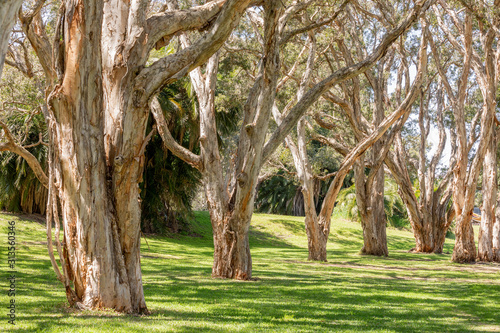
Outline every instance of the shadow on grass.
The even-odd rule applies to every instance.
[[[83,313],[76,316],[86,322],[97,322],[119,332],[132,329],[136,332],[147,332],[164,321],[179,322],[173,329],[179,332],[210,331],[252,331],[266,328],[273,331],[334,331],[340,329],[354,331],[380,330],[394,332],[465,332],[474,331],[470,321],[497,327],[500,323],[498,312],[493,310],[487,301],[489,295],[500,292],[499,288],[483,284],[457,285],[446,283],[424,283],[420,281],[395,281],[386,279],[387,274],[381,273],[385,278],[366,278],[353,276],[321,275],[296,272],[284,275],[282,271],[273,271],[260,281],[250,282],[204,279],[186,279],[186,270],[173,267],[168,274],[168,285],[162,281],[146,284],[145,293],[152,312],[151,316],[141,317]],[[23,317],[36,323],[36,329],[42,330],[48,327],[62,331],[70,331],[71,326],[60,320],[71,316],[66,314],[49,319],[34,315]],[[196,276],[198,272],[187,275]]]
[[[20,252],[19,269],[19,312],[17,332],[166,332],[254,332],[258,331],[289,332],[381,331],[396,332],[477,332],[500,330],[500,284],[490,282],[498,277],[498,272],[464,271],[449,263],[449,255],[432,255],[415,254],[404,251],[412,242],[412,238],[391,234],[389,238],[391,252],[389,257],[385,258],[358,255],[362,242],[362,230],[349,227],[336,230],[330,241],[327,263],[307,262],[307,248],[291,244],[284,239],[271,239],[272,233],[254,229],[251,234],[254,268],[253,276],[259,280],[250,282],[210,279],[213,251],[212,239],[205,234],[203,239],[183,237],[176,239],[153,237],[148,239],[149,248],[143,243],[142,271],[145,297],[152,314],[144,317],[117,314],[109,311],[73,312],[60,305],[65,302],[64,292],[53,271],[47,258],[45,246],[36,244]],[[275,222],[290,232],[303,232],[302,224],[276,218]],[[0,324],[0,329],[5,328],[5,321]],[[3,304],[7,298],[0,295]],[[43,227],[38,236],[43,237]]]

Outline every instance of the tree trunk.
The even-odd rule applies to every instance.
[[[478,243],[478,260],[490,262],[493,261],[493,227],[496,221],[497,171],[497,158],[496,154],[497,146],[495,131],[492,131],[491,140],[486,152],[483,164],[483,181],[482,192],[483,196],[481,220],[480,225]]]
[[[442,253],[445,241],[447,231],[446,224],[446,217],[441,216],[437,213],[432,214],[428,214],[425,218],[427,220],[420,222],[424,225],[424,229],[420,229],[414,230],[416,245],[412,252],[425,253],[435,253],[439,254]]]
[[[316,212],[314,196],[314,184],[311,177],[302,185],[302,193],[304,198],[305,220],[305,225],[308,242],[308,260],[321,261],[327,262],[327,253],[326,251],[328,236],[321,227],[318,220],[319,218]]]
[[[452,259],[454,262],[463,263],[474,262],[476,258],[476,248],[474,240],[474,235],[471,221],[472,219],[472,210],[467,214],[462,213],[457,219],[456,224],[457,226],[455,231],[456,239]]]
[[[68,278],[73,282],[76,296],[73,300],[68,293],[69,302],[88,308],[113,308],[120,312],[141,313],[147,312],[143,292],[140,265],[140,213],[137,188],[137,172],[129,169],[129,177],[122,177],[120,187],[112,177],[107,162],[104,138],[104,112],[101,58],[101,30],[103,4],[96,1],[91,3],[67,2],[63,37],[65,52],[64,74],[61,85],[57,86],[48,98],[51,113],[49,123],[54,150],[53,169],[58,196],[61,203],[65,242],[64,253]]]
[[[386,218],[384,208],[384,169],[380,168],[375,176],[373,181],[370,187],[370,182],[362,182],[358,183],[358,179],[362,181],[362,177],[356,178],[356,188],[364,188],[363,194],[357,195],[357,203],[359,202],[358,198],[365,197],[365,202],[358,205],[358,209],[364,210],[361,214],[361,222],[363,229],[363,236],[364,244],[361,250],[362,254],[381,256],[388,256],[387,240],[386,233]],[[364,172],[363,167],[357,166],[358,171],[354,174],[359,176],[361,172]]]
[[[251,216],[243,220],[236,218],[235,214],[233,218],[230,218],[225,221],[216,221],[217,225],[214,231],[214,261],[212,271],[212,277],[219,278],[228,278],[242,280],[247,280],[251,279],[252,271],[252,262],[250,252],[248,232]]]
[[[493,230],[492,237],[493,238],[492,243],[493,260],[496,262],[500,262],[500,200],[497,199],[496,216],[495,222],[493,226]]]
[[[1,78],[6,54],[9,43],[9,40],[12,28],[16,20],[17,13],[22,3],[22,0],[10,0],[8,1],[2,1],[0,4],[0,78]]]

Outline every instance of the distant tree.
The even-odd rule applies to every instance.
[[[344,178],[352,167],[354,171],[357,209],[361,217],[364,239],[362,253],[372,255],[388,255],[386,232],[386,218],[384,210],[384,162],[389,153],[395,138],[410,115],[413,105],[423,88],[427,70],[427,48],[426,35],[422,34],[415,62],[417,64],[415,80],[410,83],[409,68],[400,63],[407,61],[403,46],[398,43],[389,49],[373,68],[364,72],[367,81],[362,81],[360,76],[352,77],[350,85],[342,84],[336,89],[325,93],[323,97],[337,107],[347,124],[338,124],[334,116],[321,112],[316,113],[315,118],[317,124],[333,133],[329,136],[313,133],[313,138],[325,144],[329,145],[343,155],[344,159],[331,184],[323,205],[322,218],[329,220]],[[345,39],[337,39],[335,48],[331,47],[331,58],[351,64],[358,59],[352,57],[350,49],[356,49],[358,55],[366,54],[370,40],[378,39],[378,30],[374,29],[373,35],[365,33],[360,34],[352,24],[345,27],[351,30],[351,44],[346,44]],[[406,84],[404,92],[397,90],[389,98],[388,77],[392,70],[398,73],[396,85],[400,87],[404,76]],[[341,126],[349,126],[355,144],[351,144],[347,138],[335,132],[340,131],[345,132]],[[387,25],[386,19],[379,17],[379,24]],[[393,66],[397,59],[401,65],[395,71]],[[363,19],[351,19],[356,23]],[[391,114],[385,114],[388,109]],[[299,159],[305,160],[306,156]]]
[[[0,209],[4,209],[8,211],[45,214],[47,201],[47,190],[40,182],[26,161],[18,155],[8,152],[0,153]],[[48,147],[40,143],[47,137],[47,131],[43,115],[39,114],[34,117],[30,114],[15,112],[6,121],[10,128],[19,129],[13,133],[17,137],[22,137],[23,146],[38,160],[43,169],[46,169]]]

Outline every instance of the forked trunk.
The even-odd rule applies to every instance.
[[[437,220],[433,218],[432,220],[427,220],[428,227],[423,229],[418,230],[414,230],[414,233],[416,244],[415,248],[411,251],[419,253],[433,253],[440,254],[443,250],[447,232],[447,228],[441,226],[445,224],[445,221]]]
[[[444,194],[444,198],[441,198],[439,191],[433,191],[431,201],[433,202],[427,202],[427,205],[421,207],[418,214],[411,213],[409,216],[414,233],[416,242],[416,246],[413,250],[414,252],[425,253],[434,253],[439,254],[443,252],[446,235],[449,228],[454,217],[454,210],[447,208],[450,196],[449,192]],[[420,218],[420,221],[412,221],[416,218]]]

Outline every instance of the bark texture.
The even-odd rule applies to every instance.
[[[10,0],[8,1],[2,1],[0,4],[0,79],[2,74],[6,53],[8,48],[10,35],[14,24],[16,19],[16,15],[22,3],[22,0]]]
[[[495,222],[493,226],[492,237],[493,238],[492,243],[493,260],[497,262],[500,262],[500,205],[499,198],[497,198],[496,217]]]
[[[483,166],[483,184],[482,189],[483,197],[481,217],[478,239],[478,260],[490,262],[494,260],[495,255],[493,245],[493,228],[496,222],[497,178],[497,140],[494,129],[492,132],[491,141],[485,155]],[[496,126],[493,122],[491,126]]]
[[[48,39],[40,12],[43,1],[39,1],[33,11],[19,14],[22,26],[42,65],[48,82],[46,119],[49,126],[52,150],[49,166],[50,178],[46,176],[50,193],[48,213],[58,226],[59,216],[62,217],[64,240],[58,249],[62,270],[52,261],[59,279],[64,283],[70,303],[82,308],[113,308],[120,312],[147,313],[143,290],[140,260],[140,222],[139,183],[143,172],[144,150],[151,135],[145,134],[150,102],[164,85],[183,75],[206,61],[222,44],[237,24],[249,1],[217,1],[186,10],[170,10],[147,18],[148,1],[69,1],[62,2],[55,28],[56,37],[53,45]],[[194,43],[189,52],[179,52],[161,59],[149,67],[145,67],[150,50],[184,29],[199,30],[212,21],[216,21],[207,34]],[[155,83],[146,87],[144,73],[163,65],[161,73],[149,73],[148,82]],[[53,236],[48,224],[48,238]],[[54,258],[53,249],[49,245],[49,251]],[[60,245],[57,230],[55,240]]]
[[[456,163],[453,169],[454,176],[453,183],[453,202],[456,213],[456,240],[452,260],[459,263],[474,262],[477,256],[471,220],[478,177],[485,157],[490,146],[494,128],[496,92],[497,86],[496,78],[499,70],[497,59],[500,51],[495,52],[493,46],[498,26],[498,17],[493,17],[487,25],[479,24],[480,46],[485,55],[481,58],[472,43],[474,20],[478,18],[483,23],[485,18],[476,17],[476,13],[467,8],[463,21],[459,19],[456,11],[443,1],[439,1],[440,9],[437,5],[433,6],[439,26],[455,49],[462,55],[464,63],[456,95],[452,91],[442,70],[438,71],[452,100],[456,126],[456,142],[457,150],[455,155]],[[464,103],[467,92],[467,82],[471,69],[474,70],[484,101],[481,114],[481,128],[480,141],[472,163],[468,166],[469,162],[468,155],[471,145],[467,137],[464,112]],[[445,14],[449,17],[455,26],[459,27],[461,44],[444,20]],[[494,211],[494,207],[488,207],[487,215]],[[498,7],[500,1],[496,0],[494,6]],[[488,198],[489,205],[495,202]]]
[[[48,97],[49,113],[48,117],[53,155],[50,166],[54,181],[54,194],[50,200],[55,206],[60,203],[64,235],[64,271],[74,288],[73,295],[67,291],[69,302],[84,308],[113,308],[118,311],[140,313],[147,311],[142,290],[139,251],[139,233],[129,234],[126,225],[117,212],[110,182],[104,143],[104,112],[101,59],[101,28],[103,13],[103,2],[67,2],[64,6],[64,15],[61,19],[62,48],[65,55],[61,80]],[[134,240],[130,243],[122,241],[127,235]],[[138,267],[137,272],[130,272],[129,267]],[[56,223],[60,216],[55,214]]]

